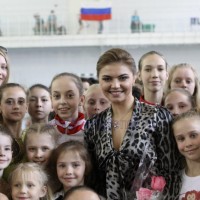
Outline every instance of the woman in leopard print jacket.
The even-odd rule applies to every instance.
[[[138,182],[135,179],[138,174],[138,168],[144,154],[146,155],[146,168],[151,165],[151,168],[146,170],[153,171],[156,176],[163,176],[167,183],[163,192],[163,199],[168,200],[175,200],[179,192],[180,184],[180,155],[177,150],[176,145],[171,130],[171,116],[165,108],[148,105],[139,101],[132,96],[132,86],[135,80],[136,68],[134,60],[128,52],[122,49],[117,48],[106,51],[99,59],[97,63],[97,74],[99,78],[99,82],[105,95],[111,101],[111,107],[87,121],[85,127],[85,142],[92,157],[94,168],[94,173],[92,177],[93,182],[91,183],[94,189],[108,200],[123,200],[134,199],[136,193],[132,189],[133,181]],[[144,179],[141,186],[144,187],[146,184]],[[144,174],[146,171],[142,171]]]

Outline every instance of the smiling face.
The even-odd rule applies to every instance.
[[[73,121],[73,120],[77,119],[78,115],[78,111],[80,102],[82,101],[82,97],[80,97],[79,89],[78,89],[76,84],[72,77],[68,76],[62,76],[53,81],[51,89],[52,98],[52,102],[53,108],[56,113],[61,119],[69,121]]]
[[[71,187],[76,186],[83,185],[84,183],[85,167],[85,162],[83,161],[78,153],[74,151],[67,150],[67,151],[60,154],[57,160],[57,175],[59,180],[62,184],[64,188],[65,192],[71,188]]]
[[[48,120],[48,116],[49,114],[52,110],[52,105],[50,95],[50,93],[44,89],[36,87],[37,88],[33,88],[29,93],[28,100],[28,111],[31,117],[33,122],[39,122],[37,123],[43,122],[47,122]]]
[[[179,121],[175,122],[175,124],[173,126],[174,135],[177,143],[178,148],[180,152],[186,159],[186,161],[195,161],[200,162],[200,118],[195,116],[193,117],[180,119]]]
[[[23,118],[27,110],[26,95],[23,89],[19,87],[10,87],[4,89],[2,98],[0,104],[0,109],[4,120],[9,121],[16,122],[20,122]]]
[[[5,59],[1,54],[0,56],[0,84],[1,86],[3,82],[4,83],[8,75],[8,73],[7,64]]]
[[[171,89],[177,88],[181,88],[185,89],[189,91],[191,95],[193,95],[195,90],[195,77],[194,73],[191,68],[187,67],[180,67],[182,68],[177,68],[172,75],[171,83],[170,84]]]
[[[1,173],[10,163],[12,159],[12,147],[11,138],[9,136],[5,135],[2,135],[0,132],[0,175]]]
[[[143,84],[144,92],[145,93],[153,93],[161,91],[163,93],[164,86],[166,81],[168,77],[168,72],[167,72],[165,60],[160,56],[156,54],[150,54],[143,59],[141,63],[141,71],[139,72],[139,76]]]
[[[176,116],[182,113],[189,111],[191,108],[192,110],[192,103],[189,98],[189,97],[182,93],[177,91],[174,91],[170,93],[166,96],[164,103],[166,108],[170,111],[173,116]]]
[[[32,132],[27,135],[26,144],[26,154],[29,161],[34,162],[41,165],[46,166],[46,165],[53,150],[56,146],[55,142],[51,135],[47,133],[47,134],[44,133],[40,134]]]
[[[135,79],[132,72],[129,67],[124,64],[120,63],[112,63],[105,66],[100,70],[99,75],[99,82],[101,87],[104,94],[111,103],[124,103],[128,101],[133,98],[132,95],[132,87],[134,83]]]
[[[40,178],[38,174],[37,173],[33,173],[29,171],[30,172],[24,172],[22,175],[22,172],[18,174],[16,174],[15,179],[14,177],[11,184],[12,192],[12,199],[15,200],[38,200],[46,195],[46,187],[42,185],[38,179]]]

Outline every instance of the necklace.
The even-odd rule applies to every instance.
[[[130,117],[129,114],[132,113],[133,109],[133,106],[131,106],[131,107],[127,113],[122,117],[118,120],[114,120],[113,118],[112,123],[112,128],[114,129],[118,129],[122,127],[127,127],[129,120],[126,120]]]
[[[119,127],[119,121],[114,121],[113,119],[112,126],[114,129],[118,129]]]

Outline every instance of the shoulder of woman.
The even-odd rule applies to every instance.
[[[138,110],[140,114],[145,113],[145,115],[157,117],[156,118],[166,119],[167,121],[171,121],[172,119],[172,117],[170,113],[167,109],[167,108],[164,107],[159,105],[150,105],[145,103],[141,103],[140,101],[140,105]]]
[[[172,117],[171,113],[169,111],[166,107],[158,105],[159,106],[155,106],[156,111],[161,114],[166,116],[167,117],[171,119]]]
[[[8,199],[4,194],[0,193],[0,199],[3,200],[8,200]]]
[[[108,109],[105,110],[100,113],[95,115],[91,118],[86,120],[85,127],[86,128],[87,128],[92,125],[92,126],[97,125],[101,125],[103,123],[108,111]]]

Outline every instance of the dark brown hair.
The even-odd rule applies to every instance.
[[[97,68],[96,66],[97,73],[97,77],[99,77],[99,74],[101,70],[105,66],[109,64],[116,63],[121,63],[127,65],[133,74],[134,76],[136,73],[136,66],[135,61],[131,55],[130,53],[123,49],[118,48],[114,48],[107,51],[102,55],[100,57],[97,63]]]
[[[150,55],[157,55],[161,57],[164,61],[165,62],[166,70],[168,68],[168,64],[167,61],[164,56],[160,53],[156,51],[150,51],[148,52],[143,55],[142,56],[139,61],[138,64],[138,68],[140,72],[142,69],[142,63],[144,59]]]
[[[80,77],[72,73],[64,72],[65,73],[56,74],[58,75],[54,76],[51,82],[50,87],[50,91],[52,94],[52,85],[54,81],[61,77],[68,76],[66,77],[71,77],[74,82],[76,85],[79,91],[79,95],[82,96],[83,94],[83,90],[84,92],[82,81]]]
[[[63,153],[71,151],[76,152],[78,153],[80,157],[85,163],[85,174],[86,179],[87,177],[91,171],[92,167],[90,156],[88,151],[87,150],[87,149],[82,142],[75,140],[70,140],[59,145],[53,152],[50,158],[50,159],[49,163],[47,167],[49,171],[49,175],[50,173],[52,175],[52,179],[59,184],[55,185],[58,187],[54,190],[57,191],[58,191],[62,188],[62,184],[58,181],[57,172],[57,161],[60,155]]]
[[[6,136],[10,139],[11,143],[12,146],[13,144],[13,138],[11,133],[9,129],[6,127],[0,124],[0,135]]]
[[[0,103],[1,101],[3,96],[3,92],[7,89],[9,88],[18,87],[22,89],[24,92],[26,96],[26,91],[24,87],[17,83],[7,83],[3,85],[0,87]]]
[[[26,96],[26,89],[25,91],[24,87],[17,83],[7,83],[5,84],[0,86],[0,105],[3,97],[3,94],[6,89],[11,88],[17,87],[22,89],[24,92]],[[0,114],[0,121],[1,123],[3,121],[3,117],[1,112]]]
[[[33,85],[29,88],[27,92],[27,96],[29,96],[30,93],[33,89],[38,88],[46,90],[49,94],[50,96],[50,89],[46,86],[42,84],[35,84]]]

